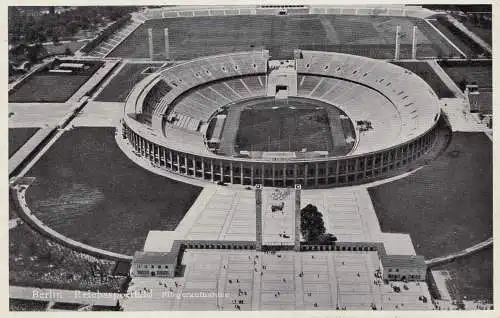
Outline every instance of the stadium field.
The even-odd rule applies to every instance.
[[[410,233],[417,253],[429,258],[441,256],[469,247],[492,236],[492,200],[493,196],[492,181],[492,143],[484,133],[475,133],[455,132],[448,147],[442,155],[417,172],[405,178],[368,189],[383,232]]]
[[[87,68],[81,71],[69,74],[57,73],[50,73],[49,70],[61,62],[56,62],[51,66],[47,66],[40,70],[32,74],[11,93],[9,95],[9,102],[18,103],[41,102],[48,102],[59,103],[66,102],[92,75],[105,63],[98,61],[85,61]],[[72,61],[63,61],[66,62],[74,62]],[[79,63],[77,60],[75,63]]]
[[[95,99],[96,101],[109,102],[124,102],[129,93],[138,82],[150,74],[150,73],[145,74],[141,73],[149,67],[158,67],[162,65],[161,63],[127,63],[120,71],[108,84]]]
[[[40,128],[9,128],[8,135],[8,148],[9,158],[27,142],[36,132]]]
[[[439,98],[452,98],[456,96],[454,94],[439,77],[428,63],[424,61],[425,62],[391,62],[394,64],[405,68],[413,72],[418,75],[428,83],[434,91]]]
[[[169,58],[179,60],[191,59],[203,55],[210,55],[256,49],[268,49],[274,59],[292,58],[294,49],[333,51],[386,59],[394,57],[395,30],[397,25],[401,25],[401,58],[411,58],[411,32],[413,25],[417,25],[418,56],[425,57],[456,54],[456,50],[450,45],[431,27],[424,20],[407,17],[359,16],[339,15],[309,15],[305,16],[254,16],[200,17],[148,20],[119,45],[109,56],[114,57],[149,58],[147,34],[149,28],[153,29],[154,59],[165,60],[163,29],[169,28]]]
[[[200,192],[200,188],[156,175],[134,164],[116,145],[114,128],[77,128],[66,133],[43,155],[26,176],[36,177],[35,181],[27,191],[27,201],[32,211],[45,223],[57,231],[76,240],[104,249],[129,255],[142,248],[149,230],[174,230]]]
[[[484,300],[493,304],[493,248],[489,247],[474,254],[454,261],[450,263],[433,269],[434,270],[445,270],[450,273],[451,279],[446,283],[451,296],[456,300],[461,300],[465,297],[469,300]]]
[[[299,152],[303,149],[307,149],[307,151],[331,151],[333,147],[327,112],[323,109],[318,110],[312,107],[302,107],[294,109],[287,107],[281,107],[277,109],[273,109],[261,107],[254,107],[250,109],[244,109],[241,114],[239,127],[236,138],[236,146],[238,150],[254,151],[284,151]]]

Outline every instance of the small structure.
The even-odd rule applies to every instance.
[[[173,278],[175,275],[176,264],[177,264],[178,253],[172,252],[149,252],[137,251],[134,255],[130,272],[131,272],[131,276],[137,276],[146,277],[151,276],[168,277]]]
[[[85,64],[81,63],[75,63],[63,62],[58,66],[60,70],[61,69],[79,70],[80,70],[84,68]]]

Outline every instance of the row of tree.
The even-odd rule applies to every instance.
[[[42,42],[52,41],[57,43],[60,38],[73,36],[81,30],[93,31],[111,21],[115,21],[126,14],[137,10],[137,7],[127,6],[86,6],[76,7],[72,10],[57,13],[53,10],[49,10],[47,14],[35,15],[27,11],[21,7],[10,6],[8,9],[8,24],[9,40],[10,44],[26,43],[28,44]]]

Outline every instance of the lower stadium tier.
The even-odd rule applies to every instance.
[[[152,165],[171,172],[189,177],[207,181],[246,185],[262,184],[266,186],[279,187],[288,187],[298,184],[311,188],[342,186],[365,183],[390,176],[393,172],[409,165],[427,153],[432,147],[437,137],[438,125],[434,125],[428,132],[413,140],[391,148],[369,153],[353,156],[303,160],[258,160],[246,158],[232,158],[220,156],[205,156],[171,149],[151,141],[140,135],[123,123],[121,127],[123,138],[128,140],[128,145],[133,148],[134,154],[150,161]]]

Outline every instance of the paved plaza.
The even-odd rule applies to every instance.
[[[182,262],[185,267],[184,277],[174,278],[134,277],[128,292],[128,296],[120,302],[126,310],[312,310],[331,310],[336,308],[350,310],[370,310],[373,305],[382,310],[412,309],[428,310],[433,308],[430,302],[425,303],[419,300],[420,296],[430,297],[425,283],[407,283],[405,289],[402,283],[392,283],[401,285],[401,291],[396,293],[390,285],[384,285],[375,276],[375,272],[379,267],[377,252],[283,252],[269,253],[252,251],[208,250],[186,250]]]

